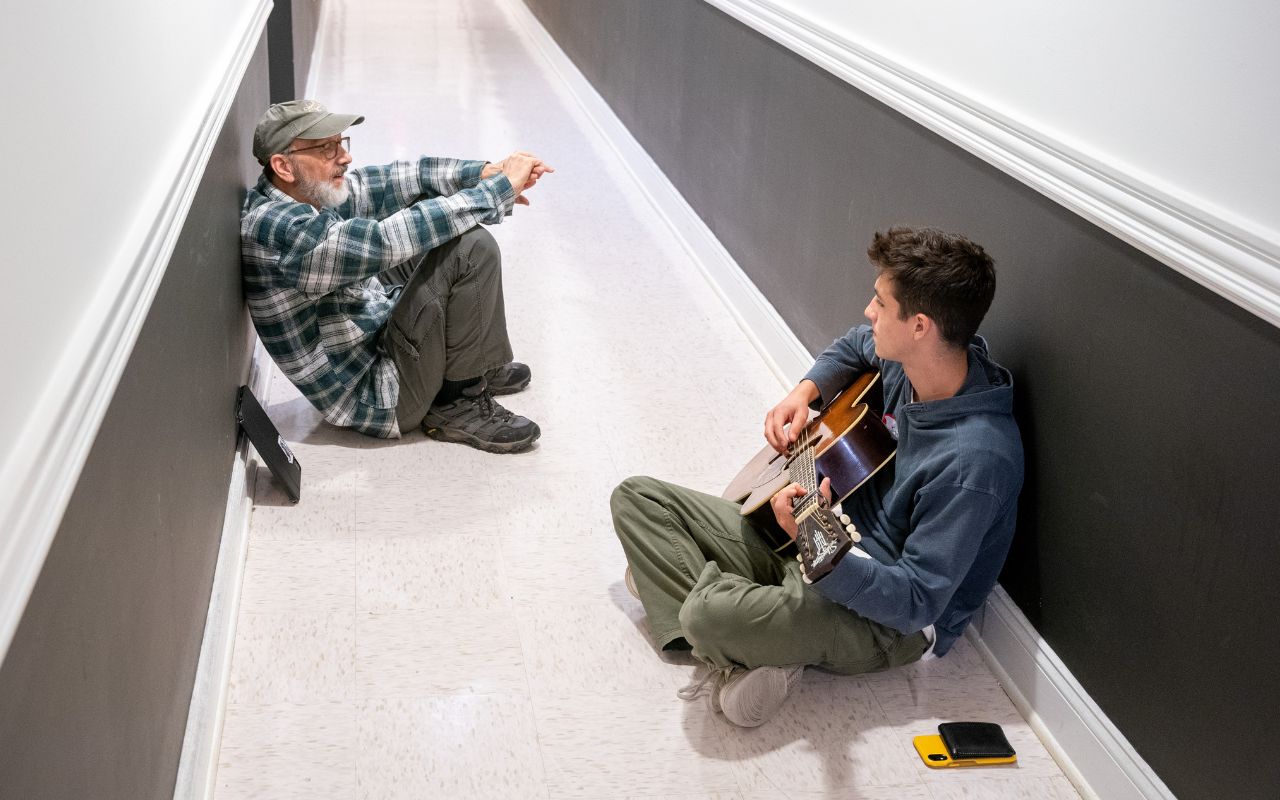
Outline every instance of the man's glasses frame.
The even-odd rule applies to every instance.
[[[327,160],[334,160],[338,155],[338,149],[340,145],[345,152],[350,153],[350,144],[351,138],[348,136],[336,141],[331,141],[316,145],[300,148],[294,148],[284,151],[283,155],[289,155],[312,150],[321,150],[322,157]]]

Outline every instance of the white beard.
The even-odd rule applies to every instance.
[[[328,181],[315,181],[299,179],[299,193],[310,199],[311,203],[321,209],[337,207],[346,202],[350,195],[349,184],[344,180],[340,188],[336,188]]]

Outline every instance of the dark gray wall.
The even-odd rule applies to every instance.
[[[269,21],[267,34],[270,52],[270,103],[276,103],[304,97],[318,28],[320,12],[320,0],[275,0]]]
[[[153,304],[101,427],[9,651],[0,668],[0,797],[17,799],[136,800],[172,797],[228,496],[237,435],[233,414],[237,388],[246,380],[251,352],[251,334],[240,285],[238,213],[246,187],[258,174],[250,150],[252,127],[267,102],[267,52],[265,39],[259,45],[211,157]]]
[[[1001,581],[1077,679],[1180,798],[1280,797],[1280,774],[1255,748],[1280,705],[1280,684],[1270,676],[1280,656],[1275,567],[1280,561],[1275,455],[1280,451],[1280,331],[1202,288],[700,0],[525,0],[542,22],[811,351],[819,350],[860,319],[874,277],[863,253],[874,231],[895,224],[928,224],[968,234],[998,259],[1000,289],[983,331],[1020,386],[1017,412],[1027,446],[1028,474],[1018,536]]]
[[[313,54],[316,46],[320,19],[322,0],[290,0],[292,7],[292,46],[294,70],[295,99],[305,96],[307,82],[309,78]]]

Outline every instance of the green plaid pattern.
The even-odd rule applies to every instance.
[[[484,162],[424,157],[415,163],[404,161],[348,171],[351,198],[338,208],[318,210],[281,192],[264,175],[248,193],[241,217],[243,279],[248,306],[260,339],[279,367],[330,423],[384,438],[400,436],[395,411],[400,387],[394,363],[379,353],[378,342],[395,302],[375,276],[450,240],[480,223],[499,224],[512,208],[516,193],[502,174],[480,181]]]

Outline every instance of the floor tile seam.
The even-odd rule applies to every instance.
[[[470,698],[494,698],[507,699],[524,697],[523,693],[506,689],[498,689],[487,691],[465,688],[466,689],[376,693],[359,692],[350,699],[359,706],[380,702],[387,703],[412,703],[439,700],[454,700]]]
[[[394,605],[372,604],[361,605],[357,602],[356,613],[357,619],[362,618],[368,619],[372,617],[382,619],[398,616],[411,617],[421,617],[430,612],[455,615],[454,623],[464,621],[474,612],[481,619],[489,619],[500,618],[504,615],[509,615],[515,610],[508,600],[500,599],[495,601],[475,604],[451,604],[447,605],[429,604],[414,604]]]
[[[532,704],[525,691],[505,689],[482,691],[471,689],[417,691],[386,693],[365,693],[357,692],[333,697],[317,695],[302,699],[283,699],[263,701],[236,701],[225,704],[228,713],[242,714],[246,712],[303,712],[321,710],[360,711],[362,707],[377,703],[400,702],[414,703],[471,698],[504,699],[529,702],[529,713],[533,712]]]
[[[357,540],[361,541],[382,536],[417,537],[431,537],[457,535],[474,535],[488,526],[490,522],[484,515],[478,515],[467,512],[437,514],[428,522],[422,522],[400,518],[383,519],[384,516],[391,517],[408,509],[395,510],[389,509],[359,520],[356,522]],[[420,525],[411,530],[405,528],[406,525]]]
[[[303,540],[347,539],[354,533],[354,510],[349,507],[350,499],[335,496],[331,499],[327,496],[322,500],[312,497],[311,504],[303,508],[272,511],[266,514],[258,513],[253,514],[262,524],[251,527],[250,534],[253,538],[270,541],[281,535]],[[330,520],[313,518],[321,515],[311,513],[323,510],[323,505],[339,505],[338,512],[351,519],[332,526],[327,524]],[[309,513],[313,517],[308,519],[302,518]],[[268,507],[258,506],[255,512]]]
[[[260,533],[254,537],[254,541],[273,545],[282,543],[295,544],[343,543],[354,542],[354,535],[350,534],[339,535],[324,535],[320,536],[277,530],[265,535]]]
[[[672,795],[635,795],[631,789],[623,789],[619,791],[602,794],[597,790],[582,790],[580,794],[577,790],[561,791],[553,795],[556,800],[613,800],[618,799],[633,800],[654,797],[668,800]],[[690,792],[678,792],[677,797],[691,796],[698,797],[729,793],[734,798],[741,797],[741,793],[735,786],[725,787],[708,786],[706,784],[690,787]],[[552,781],[548,780],[549,788],[555,789]]]
[[[526,693],[522,690],[507,688],[488,690],[478,690],[471,688],[461,688],[448,690],[419,690],[387,693],[367,692],[358,693],[344,700],[359,706],[375,703],[397,702],[412,703],[455,700],[472,698],[483,699],[505,699],[515,701],[529,701]]]
[[[306,545],[329,544],[338,545],[353,542],[352,537],[346,535],[342,536],[329,536],[310,538],[302,538],[292,537],[284,539],[257,537],[250,543],[262,544],[269,543],[273,546],[290,545],[298,545],[298,550],[306,550]],[[267,554],[258,554],[259,560]],[[251,553],[249,558],[253,558],[255,554]],[[292,564],[285,564],[284,566],[295,566]]]
[[[356,616],[353,610],[342,609],[336,610],[281,609],[247,609],[242,609],[241,614],[245,617],[250,617],[259,619],[281,617],[309,617],[329,619],[336,618],[344,618],[354,620]]]
[[[407,623],[419,623],[424,621],[454,630],[461,619],[449,618],[433,613],[439,609],[433,608],[380,611],[357,611],[355,619],[356,625],[368,631],[379,628],[381,632],[397,632]],[[518,632],[515,621],[510,619],[507,609],[495,607],[490,609],[485,609],[483,614],[468,615],[460,613],[459,617],[469,616],[468,623],[473,627],[483,627],[483,633],[503,632],[515,636]],[[405,631],[415,636],[421,633],[422,628],[419,624]],[[458,607],[448,610],[464,612],[470,609]],[[490,652],[493,648],[486,648],[484,652]]]
[[[357,538],[357,544],[372,544],[383,540],[392,541],[416,541],[440,543],[434,540],[445,540],[473,536],[473,532],[458,528],[451,528],[447,530],[428,528],[416,531],[390,530],[374,533],[367,533]]]
[[[533,695],[535,688],[531,666],[534,657],[529,653],[517,620],[517,639],[520,643],[521,669],[524,680],[525,692],[523,698],[527,705],[534,732],[533,744],[537,753],[542,772],[543,783],[547,798],[551,798],[551,771],[546,752],[543,733],[543,725],[539,718],[538,710],[533,700]]]
[[[348,612],[354,613],[354,605],[346,602],[341,603],[335,602],[331,604],[319,603],[307,604],[305,607],[297,604],[274,601],[265,602],[261,601],[253,602],[242,602],[242,607],[246,613],[258,615],[269,615],[292,616],[311,614],[320,614],[337,617],[348,614]],[[350,610],[345,606],[351,605]]]

